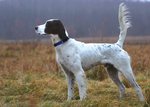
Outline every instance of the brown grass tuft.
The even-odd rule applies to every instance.
[[[150,87],[146,89],[145,90],[145,96],[147,104],[150,105]]]
[[[144,104],[139,102],[133,89],[129,88],[126,89],[127,93],[131,93],[126,98],[120,101],[118,98],[119,94],[118,90],[115,84],[108,78],[107,74],[102,66],[98,66],[86,72],[88,80],[88,98],[84,101],[78,101],[79,98],[77,84],[75,87],[75,93],[74,100],[70,102],[66,102],[67,96],[67,84],[64,75],[60,70],[57,65],[55,59],[55,55],[54,48],[48,44],[44,43],[0,43],[0,49],[1,47],[0,56],[0,107],[30,107],[50,107],[48,106],[57,107],[63,106],[66,107],[83,107],[87,106],[98,107],[108,107],[112,106],[119,107],[142,107]],[[149,88],[150,84],[150,54],[149,56],[150,50],[150,45],[148,44],[143,45],[137,44],[139,45],[133,45],[131,44],[124,47],[128,51],[132,58],[132,65],[137,78],[138,82],[144,91],[145,92],[145,96],[147,103],[145,106],[150,103],[150,92]],[[124,83],[127,87],[128,83],[123,80]]]

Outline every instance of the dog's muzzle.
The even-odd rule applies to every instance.
[[[35,32],[40,35],[46,35],[45,31],[44,33],[45,27],[44,25],[39,25],[41,26],[36,26],[35,28]]]

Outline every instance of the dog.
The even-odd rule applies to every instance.
[[[68,100],[69,100],[73,99],[74,85],[75,79],[76,79],[78,86],[79,90],[80,100],[82,100],[86,98],[87,93],[86,78],[84,70],[87,70],[94,66],[99,64],[103,64],[108,72],[109,76],[116,85],[118,86],[120,94],[120,98],[123,98],[125,94],[125,87],[118,77],[118,72],[121,72],[127,79],[134,88],[138,96],[140,101],[144,101],[144,97],[142,93],[142,91],[140,87],[136,81],[134,75],[132,71],[130,57],[127,52],[123,49],[123,44],[126,36],[127,30],[131,25],[129,18],[128,10],[125,4],[121,3],[119,7],[119,15],[120,33],[119,38],[117,42],[112,44],[106,43],[86,43],[78,41],[69,37],[67,31],[62,23],[59,19],[51,19],[47,21],[43,24],[35,27],[35,30],[37,34],[44,35],[49,35],[55,48],[56,54],[56,60],[59,65],[64,72],[66,76],[68,83]]]

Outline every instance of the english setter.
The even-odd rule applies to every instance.
[[[115,43],[111,44],[107,43],[84,43],[76,40],[69,37],[67,32],[61,21],[57,19],[52,19],[48,20],[45,24],[35,27],[36,33],[40,34],[41,35],[49,35],[51,38],[52,42],[54,45],[56,52],[56,59],[61,68],[64,72],[66,76],[68,83],[68,100],[70,100],[73,98],[74,86],[74,82],[76,78],[79,90],[80,100],[82,100],[86,98],[86,93],[87,89],[86,84],[86,78],[84,70],[90,69],[92,67],[99,64],[104,64],[110,77],[113,81],[118,87],[120,92],[120,98],[124,97],[125,91],[125,87],[118,77],[118,72],[121,72],[129,81],[134,88],[140,100],[140,101],[144,101],[144,97],[141,90],[140,86],[137,83],[133,74],[131,66],[130,57],[126,51],[122,49],[124,41],[126,36],[127,30],[131,25],[129,19],[128,11],[126,6],[122,3],[119,7],[119,17],[120,31],[119,40]]]

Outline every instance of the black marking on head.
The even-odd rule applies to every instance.
[[[45,29],[45,33],[48,34],[58,34],[60,39],[64,42],[68,40],[70,38],[66,35],[65,30],[65,29],[61,21],[56,19],[55,20],[51,20],[46,22]]]

